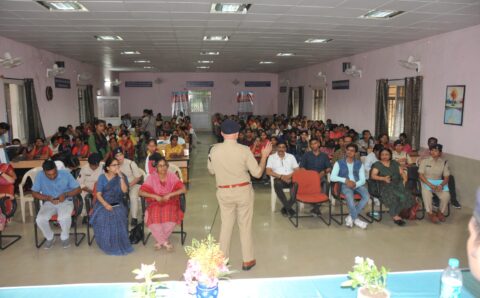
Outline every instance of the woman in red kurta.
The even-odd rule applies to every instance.
[[[173,245],[169,241],[169,237],[176,225],[181,223],[184,215],[180,208],[180,201],[179,196],[185,193],[186,189],[184,185],[176,175],[176,174],[168,171],[168,163],[163,156],[153,155],[156,157],[149,160],[156,169],[149,174],[146,180],[140,188],[139,195],[146,198],[147,206],[145,217],[146,224],[157,242],[154,247],[157,249],[165,248],[169,251],[173,250]]]
[[[14,197],[14,185],[17,178],[17,177],[11,164],[5,163],[0,163],[0,197],[2,198],[6,196],[13,200]]]

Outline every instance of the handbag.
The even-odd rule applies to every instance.
[[[403,218],[405,219],[412,220],[416,220],[417,218],[417,213],[420,208],[420,203],[419,203],[417,198],[415,198],[415,203],[412,207],[402,210],[399,215]]]
[[[129,235],[129,239],[131,244],[137,244],[144,239],[144,228],[143,223],[138,223],[134,228],[130,230]]]

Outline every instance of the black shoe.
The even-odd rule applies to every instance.
[[[286,212],[288,212],[288,216],[291,217],[295,216],[296,212],[292,209],[290,209]]]
[[[310,212],[315,215],[318,216],[322,215],[321,214],[320,208],[319,207],[315,207],[313,208],[312,208]]]
[[[82,224],[85,225],[88,223],[88,219],[85,215],[82,220]]]
[[[395,221],[393,222],[399,226],[403,226],[407,223],[405,221],[401,220],[394,220]]]
[[[452,200],[451,203],[453,207],[457,209],[461,209],[461,204],[456,200]]]
[[[138,223],[137,219],[133,218],[131,220],[131,226],[133,226],[133,227],[137,225]]]
[[[287,209],[285,208],[281,208],[281,213],[283,216],[287,216],[288,214]]]

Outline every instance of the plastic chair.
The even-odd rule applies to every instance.
[[[173,231],[172,234],[180,234],[181,238],[181,243],[183,247],[184,244],[186,239],[187,233],[184,229],[184,222],[182,219],[180,226],[180,231]],[[147,203],[144,197],[141,197],[142,211],[142,222],[144,226],[144,231],[145,231],[145,215],[147,207]],[[180,198],[180,208],[183,213],[187,212],[186,211],[186,198],[185,194],[181,194],[179,200]],[[145,232],[143,234],[143,238],[142,242],[145,246],[151,236],[151,232],[149,232],[147,236],[145,236]]]
[[[341,183],[339,182],[332,182],[330,183],[330,187],[331,195],[332,193],[334,199],[339,202],[340,208],[340,213],[332,214],[331,216],[333,221],[340,225],[343,225],[344,221],[344,217],[348,216],[350,214],[345,212],[344,211],[343,205],[345,204],[346,197],[341,192]],[[371,218],[367,218],[361,214],[359,214],[359,217],[370,223],[373,223],[373,220]],[[356,201],[361,200],[361,196],[360,195],[355,193],[354,196],[354,200]],[[374,201],[372,197],[371,198],[371,202],[372,206],[374,205]],[[337,218],[338,216],[340,219],[339,221]]]
[[[75,246],[79,246],[87,234],[83,233],[79,233],[77,229],[77,219],[80,215],[83,208],[83,200],[80,194],[73,197],[74,208],[71,215],[72,219],[72,225],[74,229],[74,232],[69,234],[74,236]],[[35,211],[36,211],[34,220],[34,224],[35,244],[38,249],[45,243],[46,239],[45,237],[40,243],[39,241],[38,236],[38,227],[36,221],[37,216],[43,201],[34,198]],[[57,215],[53,215],[50,220],[50,222],[55,222],[57,219]],[[59,233],[55,233],[54,236],[59,236]]]
[[[12,218],[14,216],[17,206],[17,201],[14,199],[10,199],[8,196],[4,196],[6,197],[0,198],[0,212],[5,215],[6,219]],[[4,235],[2,230],[1,232],[0,230],[0,250],[4,250],[9,247],[22,238],[20,235]],[[7,239],[13,239],[5,245],[3,243],[4,238]]]
[[[25,223],[25,205],[28,201],[29,204],[30,214],[33,218],[33,206],[32,208],[33,197],[29,191],[29,193],[25,193],[24,191],[24,187],[28,180],[29,178],[31,181],[33,186],[33,184],[36,176],[42,169],[41,167],[37,167],[29,170],[23,177],[20,184],[19,183],[20,205],[21,212],[22,218],[22,222]]]
[[[271,176],[270,178],[271,192],[271,211],[272,213],[276,211],[275,210],[277,199],[278,198],[275,191],[274,186],[274,177]],[[283,190],[285,193],[290,192],[290,189],[288,188],[284,188]]]
[[[177,165],[170,163],[169,162],[169,166],[168,171],[176,173],[178,177],[183,183],[184,179],[183,181],[183,175],[181,170]]]
[[[299,203],[322,205],[323,204],[327,204],[329,209],[328,220],[321,215],[317,215],[326,225],[330,226],[331,222],[331,202],[326,194],[322,193],[320,175],[316,171],[300,169],[293,173],[292,179],[293,185],[291,193],[296,209],[296,215],[289,217],[290,222],[298,229],[298,219],[301,217],[318,217],[315,215],[299,215]]]

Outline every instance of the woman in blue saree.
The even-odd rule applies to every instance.
[[[130,243],[128,232],[128,211],[123,201],[124,194],[128,192],[128,182],[126,177],[120,171],[118,160],[112,158],[108,158],[105,163],[104,168],[105,174],[100,175],[96,187],[96,193],[97,203],[95,204],[93,213],[90,222],[93,227],[97,244],[107,255],[125,255],[132,252],[133,248]]]

